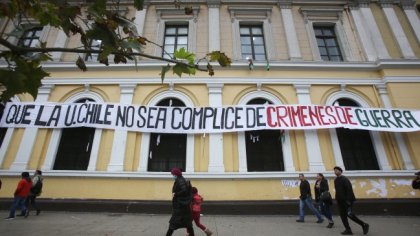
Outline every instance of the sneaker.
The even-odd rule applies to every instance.
[[[366,222],[362,227],[363,231],[364,232],[362,233],[366,235],[369,231],[369,224],[366,224]]]
[[[304,223],[304,220],[300,219],[299,219],[297,220],[296,221],[296,222],[303,223]]]
[[[36,210],[36,215],[38,216],[40,214],[41,210],[37,209],[39,210]]]
[[[334,224],[334,222],[330,222],[327,226],[327,228],[332,228]]]
[[[26,215],[24,214],[19,214],[15,216],[21,217]]]
[[[319,219],[319,220],[315,222],[317,223],[323,223],[324,221],[324,219]]]
[[[6,220],[12,220],[16,217],[8,217],[6,218],[4,219]]]
[[[343,235],[353,235],[352,231],[350,230],[346,230],[340,233]]]

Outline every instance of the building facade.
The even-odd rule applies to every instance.
[[[420,110],[420,35],[419,0],[364,0],[342,1],[270,0],[253,1],[219,0],[191,1],[193,14],[188,15],[173,6],[173,1],[149,0],[141,12],[128,4],[121,7],[121,13],[135,20],[139,34],[161,45],[170,54],[174,49],[184,47],[199,57],[218,49],[232,58],[232,65],[227,68],[216,67],[216,74],[212,77],[200,72],[192,76],[179,77],[168,74],[163,83],[159,75],[163,62],[146,59],[139,60],[138,71],[133,63],[104,66],[96,62],[95,54],[87,58],[88,72],[82,72],[74,64],[78,55],[67,53],[52,53],[54,60],[43,66],[51,75],[43,81],[36,102],[73,103],[88,101],[152,106],[213,107],[232,105],[271,104],[306,104],[365,107],[370,108],[398,108]],[[41,198],[50,199],[155,200],[171,200],[172,179],[168,169],[175,166],[182,167],[186,175],[208,201],[261,201],[298,199],[298,173],[304,173],[313,182],[316,173],[324,173],[333,187],[333,167],[337,165],[345,169],[344,174],[352,180],[357,198],[365,199],[415,199],[420,197],[420,192],[411,189],[411,181],[420,166],[420,132],[382,132],[362,130],[331,129],[272,131],[268,130],[203,134],[164,134],[93,128],[47,129],[39,128],[1,128],[2,137],[0,149],[0,175],[3,181],[0,197],[7,198],[11,196],[22,171],[42,170],[45,177],[44,189]],[[80,39],[76,36],[68,38],[62,31],[53,27],[40,27],[28,30],[23,39],[15,39],[15,43],[30,45],[32,41],[44,41],[51,47],[80,47]],[[144,52],[158,56],[164,55],[160,47],[147,46]],[[11,100],[17,102],[34,101],[29,95],[21,94]],[[11,31],[13,27],[2,22],[2,30]]]

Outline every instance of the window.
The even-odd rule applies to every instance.
[[[282,136],[280,130],[256,130],[252,131],[245,131],[246,146],[247,166],[249,172],[256,171],[284,171],[283,155],[282,146]],[[248,102],[248,105],[251,105],[271,103],[265,99],[257,98]]]
[[[262,26],[252,25],[240,25],[240,37],[241,45],[242,59],[265,60],[266,60],[266,56],[263,30]]]
[[[53,168],[55,170],[87,170],[89,163],[95,131],[95,128],[78,127],[76,128],[68,128],[62,129],[62,132],[55,161]],[[94,100],[88,99],[82,99],[76,102],[81,103]]]
[[[317,43],[320,55],[322,60],[327,61],[343,61],[343,58],[341,54],[336,35],[334,30],[334,26],[314,26],[314,30]]]
[[[18,42],[18,46],[25,47],[35,47],[39,44],[43,28],[41,27],[36,27],[32,28],[25,30]]]
[[[336,131],[343,160],[344,165],[347,170],[379,170],[379,167],[377,159],[370,134],[370,132],[366,130],[357,130],[341,128],[337,128]],[[337,101],[340,106],[354,106],[358,107],[359,105],[355,102],[349,99],[338,99]]]
[[[188,25],[166,25],[165,29],[164,42],[164,50],[161,55],[165,58],[173,58],[173,55],[175,50],[179,50],[180,48],[184,48],[188,51]]]
[[[101,40],[92,39],[91,43],[90,44],[90,49],[93,50],[100,50],[102,42]],[[88,61],[97,61],[98,59],[98,54],[96,53],[87,53],[85,57],[85,60]]]
[[[176,134],[156,133],[152,133],[150,137],[149,152],[148,171],[169,172],[173,167],[177,167],[182,168],[185,172],[186,162],[186,158],[187,134]],[[182,107],[186,105],[183,102],[175,98],[170,98],[162,100],[155,106],[175,106]]]
[[[0,148],[2,144],[7,131],[7,128],[1,127],[0,128]],[[0,103],[0,120],[3,116],[5,107],[4,104]]]
[[[43,29],[42,27],[34,27],[32,28],[26,29],[23,34],[19,39],[18,44],[18,46],[23,47],[35,47],[39,45]],[[29,57],[33,55],[32,51],[25,54],[25,55]]]

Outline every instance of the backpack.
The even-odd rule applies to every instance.
[[[41,180],[38,180],[35,185],[32,186],[30,190],[31,193],[36,195],[41,193],[43,185],[43,184]]]

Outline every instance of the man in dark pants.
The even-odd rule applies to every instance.
[[[356,199],[352,187],[352,185],[348,178],[342,175],[343,170],[337,166],[333,168],[336,176],[337,176],[334,181],[335,188],[336,192],[336,196],[335,196],[339,209],[341,219],[344,225],[345,229],[341,234],[344,235],[351,235],[353,234],[348,221],[347,217],[349,218],[361,226],[364,234],[367,234],[369,230],[369,224],[362,221],[353,213],[352,208],[353,203]]]

